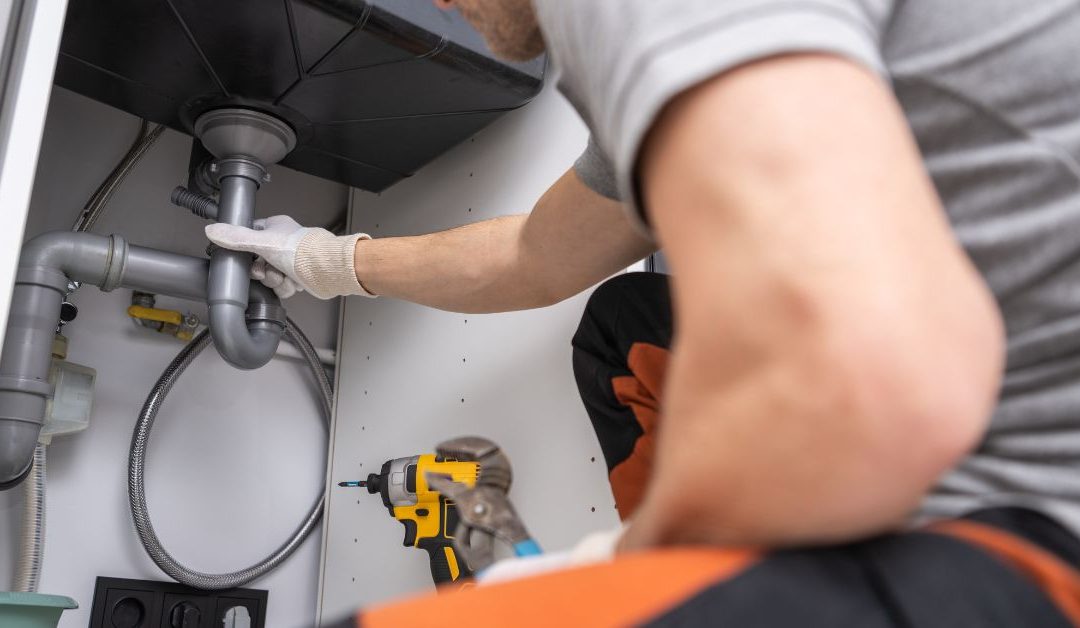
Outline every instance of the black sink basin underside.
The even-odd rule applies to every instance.
[[[425,0],[70,0],[55,80],[56,84],[147,119],[190,134],[195,117],[206,110],[228,106],[246,106],[272,113],[286,120],[298,133],[298,147],[281,162],[291,168],[368,190],[380,192],[505,113],[528,102],[542,87],[544,59],[509,65],[493,58],[477,35],[454,13],[441,12]]]

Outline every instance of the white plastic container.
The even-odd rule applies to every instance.
[[[47,443],[55,436],[69,434],[81,431],[87,428],[93,407],[96,370],[92,368],[53,358],[49,380],[55,387],[54,396],[47,401],[45,420],[40,439]]]

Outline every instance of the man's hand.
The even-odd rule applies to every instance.
[[[205,228],[206,235],[214,244],[228,249],[253,253],[257,256],[251,270],[251,277],[271,288],[283,299],[305,289],[318,298],[327,299],[342,295],[361,294],[371,296],[358,282],[354,268],[354,253],[357,240],[370,238],[365,234],[336,236],[324,229],[303,227],[288,216],[281,215],[254,221],[253,229],[220,223],[209,225]]]
[[[772,58],[739,68],[684,93],[664,110],[643,148],[638,171],[649,215],[672,268],[676,337],[668,370],[656,466],[645,498],[625,538],[624,549],[675,543],[782,546],[846,541],[901,525],[942,473],[957,463],[981,438],[994,406],[1003,365],[1003,336],[1000,317],[990,293],[956,241],[903,116],[886,83],[858,65],[837,57],[807,54]]]

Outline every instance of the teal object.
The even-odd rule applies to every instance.
[[[64,596],[14,592],[0,592],[0,625],[4,628],[55,628],[64,610],[77,608],[78,604],[73,599]]]
[[[530,539],[519,542],[512,547],[516,556],[520,557],[538,555],[543,553],[539,545],[534,540]]]

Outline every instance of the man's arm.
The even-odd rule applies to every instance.
[[[251,274],[285,298],[293,294],[298,286],[321,298],[365,292],[408,300],[442,309],[463,312],[498,312],[547,306],[572,296],[654,251],[654,245],[634,231],[621,205],[590,190],[571,169],[544,194],[530,214],[498,218],[428,235],[356,241],[359,235],[336,236],[323,229],[304,228],[285,215],[257,221],[254,229],[220,223],[207,226],[206,234],[216,245],[259,255]]]
[[[716,78],[680,96],[666,108],[644,144],[638,170],[649,215],[672,268],[677,336],[668,373],[656,466],[645,500],[623,543],[624,549],[671,543],[758,544],[770,546],[838,541],[878,532],[900,524],[938,477],[971,449],[983,433],[995,400],[1003,361],[1002,326],[993,299],[954,238],[900,110],[883,81],[853,63],[825,55],[792,55],[757,62]]]
[[[383,238],[357,242],[354,261],[357,278],[371,292],[457,312],[491,312],[526,309],[550,305],[574,295],[651,253],[655,247],[632,229],[621,205],[592,191],[570,169],[543,195],[530,214],[504,217],[476,223],[443,232],[412,237]]]

